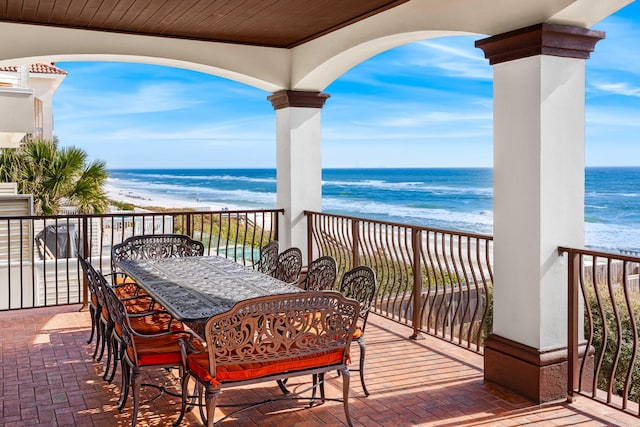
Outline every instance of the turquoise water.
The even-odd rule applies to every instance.
[[[323,169],[323,211],[333,213],[460,231],[492,234],[493,184],[492,168],[435,168],[428,169]],[[134,170],[110,170],[109,184],[134,194],[149,194],[182,201],[254,208],[276,208],[276,169],[156,169]],[[587,168],[585,172],[585,241],[588,246],[606,250],[640,250],[640,168]]]

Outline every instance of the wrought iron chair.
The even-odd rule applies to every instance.
[[[256,269],[261,272],[272,276],[274,275],[277,265],[278,254],[279,250],[279,245],[278,241],[272,241],[263,246],[260,250],[260,259],[256,265]]]
[[[337,265],[335,259],[330,256],[323,256],[311,262],[307,269],[303,285],[306,291],[327,291],[334,290],[337,276]],[[286,387],[286,379],[278,379],[278,385],[283,393],[287,394],[290,392]],[[314,382],[317,380],[314,376]]]
[[[182,343],[184,370],[182,381],[182,400],[181,415],[173,426],[178,426],[187,408],[189,378],[193,377],[198,385],[197,389],[204,387],[207,426],[213,426],[217,397],[222,389],[256,383],[312,374],[321,376],[326,372],[337,369],[343,374],[343,395],[342,400],[348,425],[352,425],[349,413],[349,373],[347,365],[350,344],[357,324],[359,306],[358,302],[347,298],[337,292],[304,292],[260,297],[239,302],[230,311],[211,317],[205,327],[206,351],[187,353],[188,344]],[[297,400],[303,398],[298,394],[246,405],[236,413],[264,403],[288,399]],[[322,392],[321,400],[328,400]]]
[[[376,289],[376,280],[374,271],[369,266],[359,266],[345,272],[342,278],[340,286],[340,291],[345,297],[353,299],[359,302],[360,306],[358,326],[353,336],[353,340],[358,342],[360,348],[359,369],[360,377],[363,390],[366,396],[370,395],[365,385],[364,372],[365,353],[366,349],[364,334],[367,321]]]
[[[334,290],[335,288],[337,275],[337,265],[335,259],[330,256],[323,256],[311,262],[308,267],[304,281],[304,289],[308,291],[317,290]]]
[[[104,354],[104,350],[107,349],[107,362],[104,377],[106,380],[111,360],[111,347],[109,344],[112,327],[112,323],[109,316],[102,286],[104,279],[103,275],[96,270],[86,259],[79,257],[79,261],[83,270],[84,276],[87,281],[88,287],[93,297],[95,294],[96,310],[92,322],[95,320],[96,332],[96,346],[92,356],[96,361],[100,361]],[[126,303],[129,307],[129,311],[136,312],[147,311],[152,304],[151,300],[147,297],[128,297]]]
[[[152,335],[174,331],[184,331],[185,327],[183,323],[173,318],[170,313],[163,310],[158,309],[147,311],[137,312],[131,309],[127,304],[128,300],[119,298],[115,292],[115,289],[109,286],[103,286],[102,291],[109,310],[110,324],[110,332],[107,336],[108,341],[109,351],[105,373],[103,378],[109,382],[113,381],[117,367],[117,361],[121,361],[126,347],[123,343],[122,332],[113,318],[111,307],[109,305],[112,298],[116,298],[122,302],[125,307],[126,312],[129,319],[129,323],[133,331],[141,335]],[[112,370],[109,375],[109,365],[112,361]]]
[[[183,374],[180,341],[182,339],[189,343],[189,347],[201,351],[203,350],[202,342],[190,332],[182,330],[173,330],[157,333],[142,334],[136,331],[132,324],[133,317],[128,313],[123,301],[118,298],[115,292],[108,291],[104,293],[110,315],[114,323],[114,334],[123,343],[119,352],[122,369],[122,384],[119,402],[119,410],[123,410],[128,399],[129,391],[131,391],[133,402],[132,426],[136,425],[140,400],[141,374],[143,370],[161,368],[179,368],[181,378]],[[155,386],[163,391],[163,386]]]
[[[192,239],[188,236],[180,234],[158,234],[154,235],[141,235],[129,237],[121,243],[113,246],[111,252],[111,256],[114,285],[127,285],[128,290],[132,295],[137,295],[140,290],[132,279],[126,278],[123,273],[119,271],[115,262],[120,260],[165,258],[174,257],[203,256],[204,252],[204,247],[203,243]],[[122,286],[123,291],[126,288]]]
[[[84,258],[80,257],[79,260],[89,287],[96,296],[97,306],[101,308],[96,314],[97,337],[96,348],[93,355],[94,360],[100,361],[104,354],[104,349],[107,348],[107,359],[103,378],[110,383],[115,375],[118,350],[118,340],[114,341],[114,323],[108,306],[107,293],[112,293],[125,305],[127,313],[132,319],[132,325],[138,333],[155,333],[170,330],[183,330],[184,326],[180,322],[174,321],[170,314],[159,309],[150,297],[144,296],[121,297],[118,293],[118,289],[109,285],[103,275],[99,272]]]
[[[89,340],[87,341],[88,345],[93,340],[94,334],[96,337],[96,344],[94,352],[92,356],[95,360],[98,355],[100,348],[104,348],[104,344],[103,329],[100,320],[103,306],[105,305],[99,285],[91,273],[93,268],[88,261],[81,257],[78,257],[79,261],[82,268],[89,292],[90,296],[89,301],[89,310],[91,318],[91,332]]]
[[[295,284],[299,279],[302,268],[302,253],[300,249],[294,247],[285,250],[278,255],[276,269],[274,275],[274,277],[284,282]]]

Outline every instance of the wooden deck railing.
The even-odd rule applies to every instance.
[[[417,338],[422,333],[434,335],[471,350],[481,353],[484,338],[491,327],[492,291],[492,262],[493,244],[491,236],[464,233],[315,212],[305,212],[308,223],[308,252],[310,260],[319,256],[331,255],[338,261],[339,277],[347,270],[357,265],[367,265],[373,268],[377,276],[377,289],[374,304],[374,312],[413,328],[413,337]]]
[[[148,234],[181,233],[203,242],[206,254],[220,254],[250,266],[258,260],[260,246],[277,237],[279,210],[261,210],[141,213],[128,212],[97,215],[77,215],[0,217],[0,310],[7,310],[65,304],[86,303],[87,290],[81,278],[81,270],[77,257],[82,253],[104,274],[110,273],[110,255],[112,246],[133,235]]]
[[[606,253],[582,249],[559,248],[560,253],[568,256],[569,275],[568,286],[568,370],[567,392],[570,400],[577,394],[584,395],[618,409],[640,415],[640,356],[638,352],[639,339],[640,293],[638,282],[640,271],[640,258],[619,254]]]

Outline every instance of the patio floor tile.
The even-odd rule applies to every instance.
[[[565,402],[537,405],[496,385],[483,382],[483,357],[430,336],[417,341],[409,340],[411,329],[372,314],[367,327],[366,382],[372,395],[364,397],[357,371],[351,374],[350,412],[355,425],[372,426],[528,426],[627,426],[640,425],[640,419],[583,397],[571,405]],[[0,312],[0,417],[3,426],[128,426],[131,422],[132,409],[131,398],[122,414],[116,408],[120,387],[120,373],[110,385],[101,379],[105,363],[92,360],[94,343],[86,344],[90,330],[89,314],[76,305]],[[346,425],[342,404],[331,400],[309,409],[304,402],[276,401],[241,413],[222,422],[220,426],[297,426],[301,427],[342,426]],[[143,386],[138,426],[170,426],[177,416],[179,398],[166,394],[156,399],[156,389]],[[261,383],[253,386],[227,390],[220,395],[217,418],[230,410],[227,405],[282,396],[276,384]],[[170,391],[178,392],[178,381],[163,369],[143,375],[143,383],[167,384]],[[328,375],[327,398],[341,397],[341,377]],[[301,377],[289,380],[288,386],[294,390],[307,386],[311,378]],[[193,412],[182,421],[184,426],[200,425],[198,417]],[[353,366],[357,366],[358,346],[353,344]]]

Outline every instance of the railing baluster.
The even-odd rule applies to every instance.
[[[193,238],[193,234],[192,225],[193,216],[189,213],[186,213],[185,215],[186,229],[185,234],[188,236]]]
[[[412,339],[418,339],[422,336],[420,335],[422,313],[421,308],[422,307],[421,300],[423,286],[422,279],[421,257],[422,239],[422,230],[414,230],[412,234],[413,260],[412,269],[413,267],[413,320],[412,318],[413,334],[409,337]]]
[[[23,220],[19,218],[18,222],[19,232],[19,257],[20,261],[19,265],[20,265],[19,271],[20,283],[21,284],[20,288],[20,292],[21,296],[20,295],[21,306],[24,306],[24,288],[23,290],[24,277],[23,268],[24,258],[23,254],[24,250],[24,244],[23,246],[24,239],[23,232],[24,234],[23,225]]]
[[[352,238],[352,266],[355,267],[361,265],[360,262],[360,222],[356,220],[352,222],[351,234]]]
[[[470,309],[471,291],[469,280],[465,266],[466,265],[470,266],[470,263],[466,264],[465,265],[462,248],[463,246],[462,242],[466,240],[466,247],[468,251],[470,248],[470,243],[468,238],[458,237],[457,253],[458,261],[460,265],[456,267],[456,278],[459,288],[459,298],[464,301],[457,304],[455,316],[459,316],[458,344],[462,346],[464,341],[468,349],[470,345],[470,341],[468,336],[464,340],[464,328],[466,323],[465,321],[468,317]],[[470,330],[473,324],[473,319],[469,319],[468,327]],[[462,280],[460,280],[460,271],[462,274]]]
[[[585,256],[584,254],[580,254],[578,259],[579,263],[578,286],[579,284],[578,292],[581,292],[582,296],[582,302],[584,310],[584,315],[585,327],[588,327],[588,335],[585,347],[585,352],[580,364],[577,391],[582,391],[583,385],[583,377],[582,373],[585,371],[590,353],[591,346],[593,342],[593,318],[591,308],[587,300],[587,294],[585,278],[585,266],[584,262]]]
[[[568,330],[568,342],[567,353],[568,363],[567,396],[567,400],[571,402],[575,400],[574,391],[578,385],[577,380],[579,374],[577,370],[578,366],[578,282],[578,254],[569,251],[568,260]]]
[[[616,327],[616,343],[615,356],[612,367],[611,366],[609,377],[607,393],[607,403],[611,403],[615,381],[615,377],[617,366],[619,361],[622,343],[622,327],[619,314],[615,296],[615,292],[613,287],[611,258],[607,259],[607,270],[606,281],[610,299]]]
[[[8,305],[11,306],[12,296],[12,291],[11,293],[12,288],[11,261],[11,249],[12,251],[10,235],[11,237],[11,228],[10,226],[11,220],[7,218],[6,222],[7,226],[7,261],[8,283]],[[20,291],[22,294],[22,286]],[[21,301],[23,296],[20,296]]]
[[[36,284],[36,278],[35,269],[32,261],[36,259],[35,253],[36,249],[34,232],[35,226],[35,222],[34,218],[29,218],[30,224],[30,228],[31,232],[29,237],[30,241],[32,266],[31,271],[31,288],[32,302],[32,306],[35,307],[37,298],[36,295],[37,291]]]
[[[307,230],[307,266],[311,263],[314,258],[313,249],[313,234],[314,236],[313,229],[313,216],[306,216]],[[320,255],[316,255],[319,257]]]
[[[623,398],[623,408],[626,409],[628,404],[629,394],[632,381],[633,367],[635,366],[638,348],[638,333],[633,304],[631,300],[631,294],[629,288],[630,286],[628,280],[628,268],[629,261],[624,261],[623,286],[626,307],[629,315],[631,325],[632,337],[632,354],[624,383]],[[638,264],[634,262],[637,270]]]
[[[82,252],[78,251],[85,259],[89,259],[89,262],[91,262],[91,258],[89,241],[89,218],[85,216],[82,219],[82,231],[81,235],[82,241]],[[82,292],[83,296],[82,301],[82,309],[86,309],[88,306],[88,285],[86,279],[83,274],[77,277],[82,277],[81,284],[82,282]],[[77,269],[80,263],[76,263],[76,267]]]

